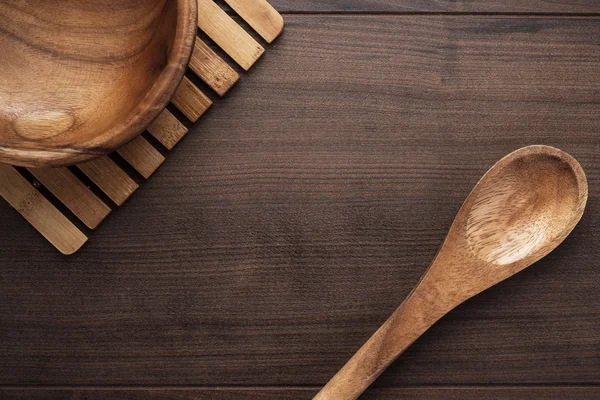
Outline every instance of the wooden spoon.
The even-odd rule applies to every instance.
[[[445,314],[469,298],[506,279],[542,258],[559,245],[573,229],[583,214],[588,194],[586,177],[580,165],[573,157],[558,149],[546,146],[531,146],[517,150],[497,162],[480,180],[461,207],[437,255],[418,284],[394,313],[314,398],[321,400],[355,399],[414,341]]]
[[[181,81],[190,58],[197,30],[197,2],[191,0],[2,0],[0,7],[0,162],[31,167],[54,166],[78,163],[111,152],[139,135],[167,105]]]

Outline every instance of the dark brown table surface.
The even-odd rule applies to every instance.
[[[115,211],[76,256],[63,257],[4,202],[0,201],[0,399],[196,399],[309,399],[406,297],[433,257],[463,199],[487,168],[508,152],[528,144],[545,144],[560,147],[578,158],[589,176],[590,196],[587,211],[578,227],[559,249],[533,267],[460,306],[417,341],[375,384],[364,399],[599,399],[600,390],[600,3],[596,0],[272,0],[285,15],[286,31],[248,75],[196,125],[156,174],[122,208]]]

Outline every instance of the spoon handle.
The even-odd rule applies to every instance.
[[[326,385],[312,400],[346,400],[357,399],[394,360],[433,324],[449,311],[449,305],[444,296],[435,288],[424,283],[426,276],[395,311],[391,316],[355,354],[346,364]]]

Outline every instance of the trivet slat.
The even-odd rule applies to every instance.
[[[182,139],[189,130],[172,114],[168,110],[164,110],[159,116],[148,128],[148,132],[160,142],[165,147],[170,150]]]
[[[165,160],[164,156],[145,139],[141,136],[138,136],[126,145],[117,150],[118,154],[122,157],[146,179],[150,177]]]
[[[115,163],[108,156],[104,156],[95,160],[78,165],[78,168],[86,175],[116,204],[120,206],[137,190],[138,186],[136,182],[128,175]]]
[[[232,68],[207,45],[201,39],[196,39],[194,50],[189,65],[190,69],[197,75],[219,95],[224,96],[227,92],[239,79],[239,74]]]
[[[89,228],[94,230],[109,214],[112,210],[87,187],[67,168],[28,168],[29,172]]]
[[[284,24],[283,19],[279,13],[265,0],[225,0],[228,5],[239,15],[267,42],[272,43],[278,37],[282,30]]]
[[[198,21],[199,27],[233,59],[243,68],[247,71],[256,62],[264,52],[264,48],[257,42],[212,0],[198,0]]]
[[[213,102],[185,76],[171,101],[190,121],[195,122],[209,109]]]
[[[73,254],[87,241],[87,237],[55,207],[20,174],[11,166],[0,164],[0,194],[28,221],[52,244],[62,253],[66,255]]]

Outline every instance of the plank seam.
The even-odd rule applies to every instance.
[[[250,386],[246,385],[38,385],[32,386],[22,385],[0,385],[0,390],[111,390],[216,390],[220,391],[225,390],[319,390],[323,385],[306,384],[308,385],[277,386],[267,385],[254,385]],[[471,384],[447,385],[437,385],[433,384],[425,385],[381,386],[370,387],[369,390],[401,390],[405,389],[420,390],[420,389],[427,390],[435,389],[444,390],[458,390],[462,389],[467,390],[503,389],[510,390],[533,389],[600,389],[600,384],[596,383],[563,383],[541,384],[502,384],[487,384],[483,385]]]
[[[600,17],[600,13],[568,13],[546,12],[473,12],[451,11],[383,11],[341,10],[334,10],[332,11],[284,11],[279,13],[282,15],[298,15],[317,16],[321,15],[326,16],[358,16],[362,15],[367,16],[500,16],[509,17],[513,16],[528,17]]]

